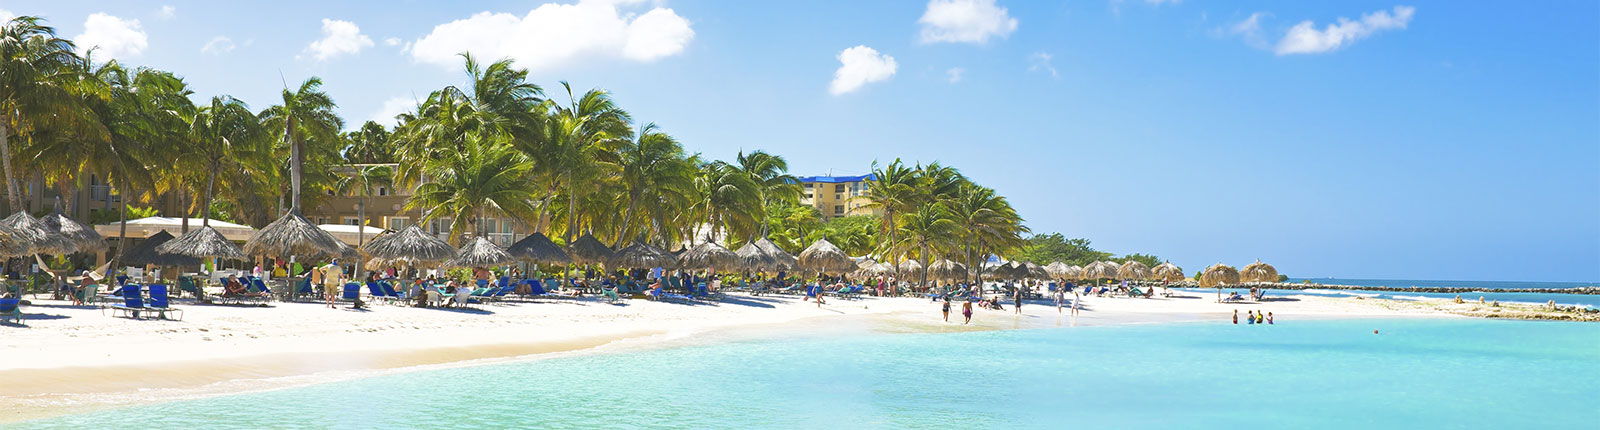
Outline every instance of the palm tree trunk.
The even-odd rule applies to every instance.
[[[9,146],[7,120],[6,116],[0,116],[0,166],[3,166],[7,189],[8,201],[11,211],[17,211],[21,210],[21,204],[18,187],[19,187],[12,170],[11,153]]]
[[[202,215],[202,227],[208,227],[210,218],[209,210],[212,204],[214,196],[215,173],[219,165],[220,159],[214,158],[211,164],[211,168],[208,174],[208,179]],[[187,224],[187,218],[185,218],[185,224]]]
[[[302,174],[302,150],[300,140],[294,138],[293,133],[296,122],[292,116],[286,122],[285,141],[291,146],[291,204],[290,211],[298,215],[301,213],[301,194],[300,196],[302,182],[301,178]]]
[[[568,225],[566,233],[567,243],[571,243],[574,238],[573,236],[576,228],[576,219],[575,215],[576,201],[575,185],[572,180],[570,171],[567,176],[567,182],[569,202],[568,213]]]
[[[189,231],[189,218],[192,212],[190,209],[190,202],[188,201],[189,193],[186,187],[181,187],[178,193],[179,202],[179,206],[184,212],[182,216],[180,231],[181,230],[180,235]]]
[[[114,257],[112,265],[108,267],[107,279],[110,279],[115,272],[117,267],[120,267],[122,258],[127,247],[127,215],[128,209],[127,196],[123,196],[121,200],[121,212],[119,225],[118,244],[118,248],[116,256]],[[122,183],[126,183],[126,178],[124,174]]]
[[[635,210],[639,192],[631,193],[629,205],[624,217],[623,222],[619,227],[616,234],[617,238],[613,246],[614,247],[620,246],[624,240],[624,235],[631,226],[631,219]]]

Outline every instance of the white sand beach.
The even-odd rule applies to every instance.
[[[1079,318],[1041,301],[1026,303],[1020,316],[1012,310],[976,310],[972,325],[961,325],[960,307],[953,308],[950,324],[942,321],[938,304],[915,298],[832,298],[821,308],[796,296],[750,296],[735,292],[722,301],[689,305],[634,299],[615,304],[592,300],[513,301],[480,306],[474,311],[376,305],[366,310],[330,309],[319,303],[275,302],[266,307],[187,305],[183,321],[141,320],[110,316],[97,308],[50,300],[34,300],[25,326],[0,326],[0,381],[0,404],[14,405],[0,419],[5,422],[135,403],[305,385],[384,372],[515,359],[533,359],[560,354],[605,352],[632,348],[669,346],[711,339],[713,333],[737,332],[742,336],[766,336],[833,329],[917,332],[1038,328],[1196,321],[1227,321],[1234,310],[1271,310],[1280,325],[1299,319],[1434,316],[1453,316],[1438,310],[1385,300],[1292,296],[1257,304],[1217,304],[1212,297],[1192,293],[1184,297],[1143,299],[1087,297]]]

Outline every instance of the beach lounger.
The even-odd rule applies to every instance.
[[[20,311],[20,298],[4,298],[0,300],[0,322],[8,322],[14,320],[16,324],[21,325],[25,318],[24,314]]]
[[[379,285],[385,296],[393,301],[400,302],[405,301],[410,298],[404,293],[400,292],[395,288],[394,284],[387,281],[380,281]]]
[[[381,301],[393,303],[394,299],[383,288],[383,286],[376,281],[370,281],[366,283],[369,295],[375,304]]]
[[[316,293],[313,289],[311,283],[311,279],[309,276],[305,276],[296,288],[295,297],[303,299],[310,297],[313,297]]]
[[[611,303],[615,303],[621,300],[621,298],[618,293],[616,289],[612,288],[607,289],[602,289],[602,293],[605,298]]]
[[[188,292],[194,294],[196,298],[204,297],[203,290],[198,285],[192,277],[184,276],[178,278],[179,295],[180,295],[184,292]]]
[[[156,313],[157,317],[161,319],[167,319],[168,314],[173,314],[177,315],[177,320],[182,320],[183,310],[171,306],[168,293],[168,286],[163,284],[155,284],[148,287],[149,293],[149,302],[144,306],[148,311]]]
[[[113,305],[108,308],[120,314],[126,315],[136,319],[140,317],[140,312],[145,311],[144,302],[140,286],[135,284],[130,284],[123,286],[121,295],[124,301],[122,305]]]

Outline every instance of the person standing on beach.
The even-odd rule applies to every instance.
[[[1057,288],[1054,297],[1055,303],[1058,309],[1058,314],[1062,313],[1065,302],[1064,296],[1064,292],[1059,288]]]
[[[1016,314],[1020,315],[1022,313],[1021,311],[1023,299],[1023,290],[1021,286],[1020,286],[1014,290],[1014,306]]]
[[[319,269],[323,282],[326,301],[329,308],[336,308],[335,302],[339,295],[340,281],[343,271],[336,259]]]
[[[973,311],[972,307],[972,303],[969,299],[963,302],[963,307],[964,325],[970,323]]]
[[[949,321],[949,314],[951,309],[951,305],[950,301],[948,297],[946,297],[943,302],[942,307],[942,312],[944,321],[947,322]]]

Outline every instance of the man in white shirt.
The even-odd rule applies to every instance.
[[[327,303],[330,308],[336,308],[335,303],[341,292],[343,272],[336,259],[327,264],[317,269],[322,273],[322,279],[324,287],[324,291]]]

